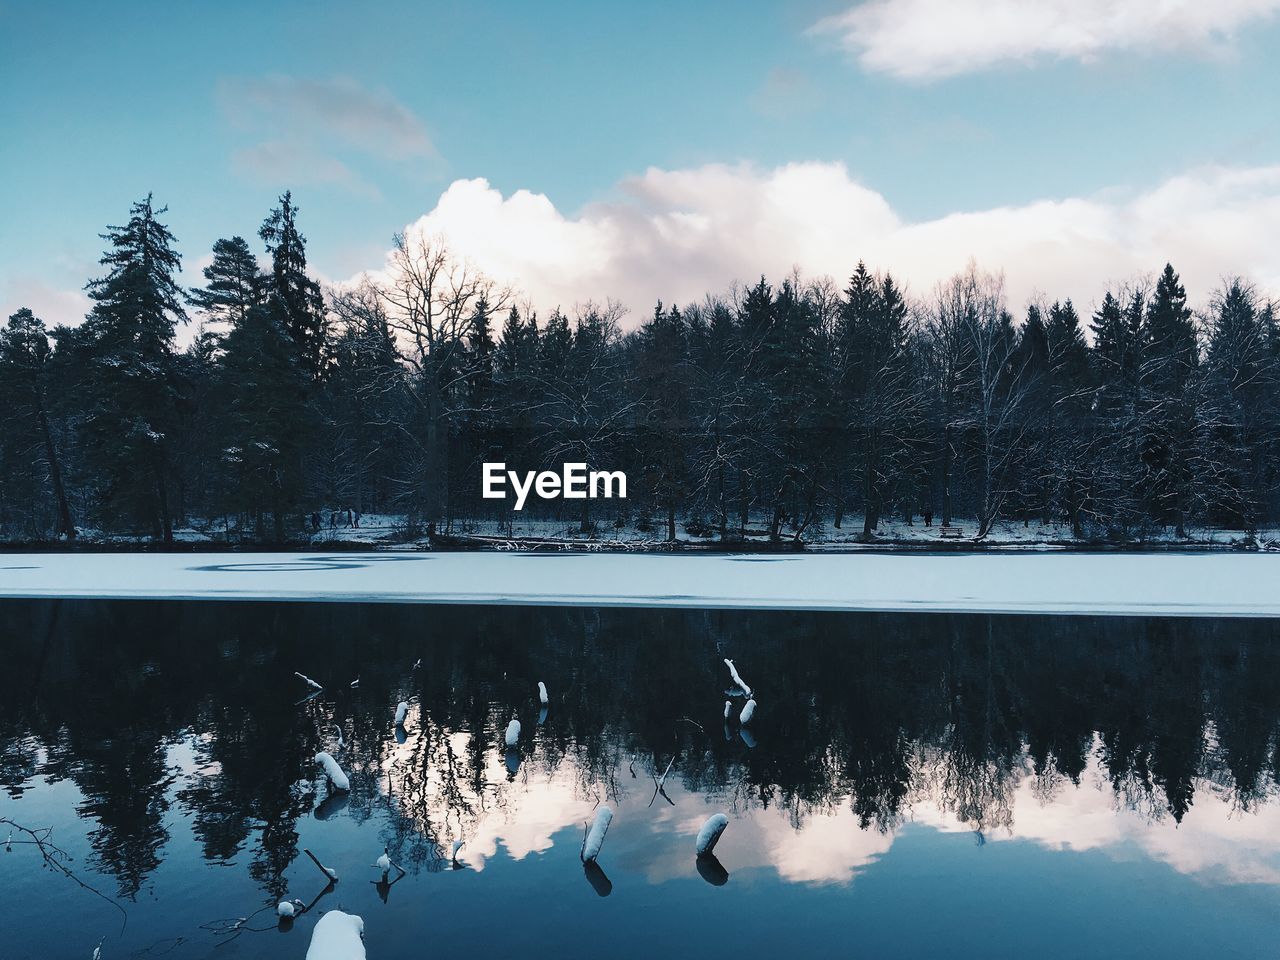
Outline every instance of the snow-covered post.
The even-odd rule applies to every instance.
[[[409,704],[404,701],[400,701],[397,706],[395,714],[395,719],[394,723],[395,727],[403,727],[409,708]]]
[[[740,724],[745,726],[750,723],[754,715],[757,705],[755,699],[749,699],[742,710],[740,717]]]
[[[512,719],[508,725],[505,735],[505,742],[507,747],[511,748],[515,747],[518,743],[521,731],[521,725],[518,719]]]
[[[728,720],[731,716],[732,704],[730,700],[726,700],[724,704],[724,711],[723,715],[725,720]]]
[[[335,789],[341,791],[350,791],[350,781],[334,758],[327,752],[321,751],[315,755],[315,760],[322,768]]]
[[[549,698],[547,689],[544,682],[538,680],[537,687],[538,685],[540,703],[545,706],[549,703]]]
[[[338,910],[332,910],[321,917],[314,928],[306,960],[367,960],[363,938],[364,924],[361,917]]]
[[[725,658],[724,662],[727,666],[730,672],[734,684],[740,688],[745,696],[749,698],[752,696],[753,692],[750,686],[748,686],[738,673],[733,660]]]
[[[585,837],[580,857],[583,863],[591,863],[596,861],[600,852],[608,830],[613,817],[613,812],[609,806],[602,804],[598,809],[592,824]]]
[[[404,876],[406,871],[390,859],[388,850],[385,846],[382,853],[376,860],[375,865],[382,873],[383,881],[386,881],[391,870],[396,870],[398,874],[398,878]]]
[[[727,816],[721,813],[717,813],[707,819],[697,835],[696,842],[696,852],[699,857],[711,854],[729,822]]]

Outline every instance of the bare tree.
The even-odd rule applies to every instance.
[[[421,456],[421,488],[417,499],[423,516],[432,522],[448,515],[450,428],[464,410],[465,394],[462,388],[475,371],[467,351],[467,337],[473,328],[477,306],[483,301],[492,313],[503,311],[512,301],[512,291],[495,283],[470,264],[453,256],[443,238],[414,233],[396,235],[388,264],[374,283],[402,358],[411,373],[406,379],[407,392],[419,414],[420,431],[411,432]]]

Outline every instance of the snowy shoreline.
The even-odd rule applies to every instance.
[[[1280,554],[1203,553],[1025,553],[661,554],[383,551],[375,553],[11,553],[0,556],[0,598],[235,600],[545,605],[908,612],[1028,613],[1095,615],[1280,617]]]

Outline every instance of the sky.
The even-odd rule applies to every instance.
[[[616,298],[641,320],[658,299],[683,303],[795,268],[844,281],[859,259],[899,277],[918,298],[971,261],[1003,276],[1014,312],[1034,298],[1070,298],[1089,309],[1108,286],[1137,281],[1172,260],[1198,303],[1226,276],[1244,274],[1270,296],[1280,292],[1280,0],[702,0],[698,3],[363,3],[23,3],[0,1],[0,317],[28,304],[49,323],[77,323],[87,307],[82,284],[100,274],[101,232],[150,191],[163,204],[193,285],[216,238],[242,234],[260,249],[255,231],[282,191],[292,189],[315,274],[336,283],[381,266],[396,231],[442,236],[457,256],[521,292],[542,311]]]

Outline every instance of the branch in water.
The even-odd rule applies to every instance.
[[[127,921],[127,913],[123,906],[114,899],[104,894],[78,877],[65,863],[73,859],[71,855],[51,842],[52,827],[47,828],[31,829],[8,818],[0,818],[0,826],[8,826],[31,839],[15,841],[20,845],[25,844],[34,845],[41,855],[45,864],[82,888],[115,907],[122,915],[122,933]]]

